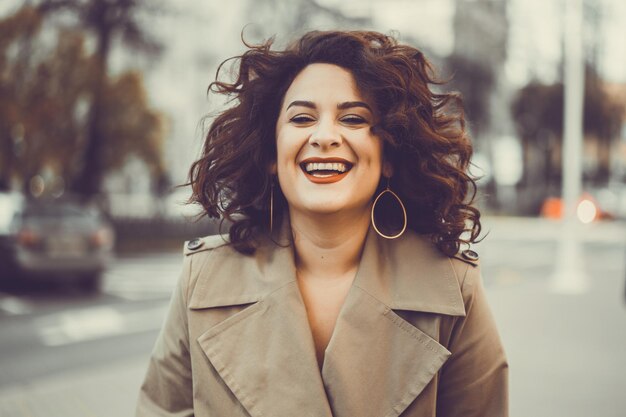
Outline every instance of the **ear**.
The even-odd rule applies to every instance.
[[[269,166],[268,169],[268,173],[272,175],[277,175],[277,164],[276,162],[272,162]]]
[[[394,172],[392,164],[388,161],[383,161],[382,170],[382,175],[387,178],[391,178],[392,177]]]

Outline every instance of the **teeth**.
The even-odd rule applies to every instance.
[[[305,166],[305,170],[308,172],[325,170],[323,171],[335,171],[343,173],[347,171],[347,166],[343,163],[307,163]]]

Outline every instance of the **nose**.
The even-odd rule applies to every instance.
[[[333,122],[331,121],[320,121],[317,125],[315,130],[311,134],[309,138],[309,143],[314,147],[328,148],[333,147],[337,147],[341,145],[342,141],[342,137],[337,131]]]

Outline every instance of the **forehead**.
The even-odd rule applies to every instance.
[[[288,89],[285,95],[284,102],[288,104],[291,100],[307,100],[316,101],[333,100],[348,101],[352,100],[363,99],[361,92],[358,89],[353,74],[348,70],[333,64],[319,63],[315,63],[307,66],[298,74]]]

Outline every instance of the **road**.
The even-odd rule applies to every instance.
[[[583,416],[622,417],[626,406],[626,323],[625,282],[626,224],[616,223],[590,229],[585,233],[582,264],[589,280],[588,290],[579,294],[563,294],[552,290],[551,281],[557,249],[554,227],[546,222],[489,221],[492,234],[475,248],[480,254],[486,289],[508,354],[510,365],[511,417]],[[115,416],[132,415],[132,407],[148,356],[167,307],[167,301],[177,279],[182,258],[178,253],[160,253],[143,256],[117,259],[105,276],[102,293],[87,297],[69,287],[43,287],[34,292],[14,291],[0,294],[0,416]],[[87,411],[88,404],[99,412]]]
[[[104,276],[102,293],[86,296],[80,290],[68,285],[53,285],[39,284],[32,288],[17,287],[0,293],[0,387],[29,382],[38,378],[83,367],[107,363],[145,353],[150,351],[166,310],[169,297],[177,279],[182,258],[178,253],[160,253],[117,259]]]

